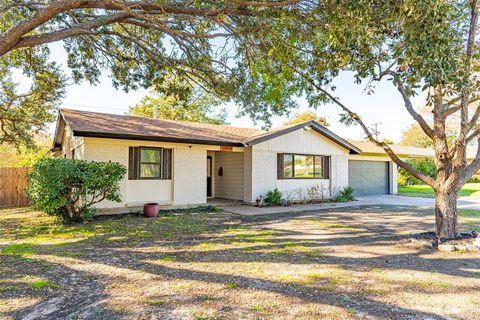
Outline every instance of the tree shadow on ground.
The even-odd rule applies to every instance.
[[[374,212],[379,209],[362,208],[351,211],[351,215],[336,216],[336,211],[322,212],[318,214],[305,213],[236,218],[214,226],[210,226],[201,232],[177,237],[164,237],[156,235],[139,239],[127,236],[122,241],[111,241],[112,234],[97,235],[88,239],[65,245],[39,245],[31,247],[35,254],[33,258],[17,256],[1,261],[3,265],[15,264],[19,276],[32,276],[46,278],[58,282],[58,275],[64,275],[68,280],[62,285],[80,289],[85,293],[78,302],[78,295],[73,296],[66,290],[50,293],[31,291],[27,295],[42,300],[34,305],[19,309],[7,315],[20,318],[30,315],[37,310],[47,310],[47,302],[60,298],[59,309],[50,312],[47,317],[63,318],[73,316],[99,308],[99,315],[115,319],[123,316],[104,305],[107,296],[105,284],[112,280],[119,281],[129,272],[139,272],[166,280],[186,280],[217,284],[235,283],[238,288],[256,290],[278,294],[307,302],[329,305],[346,309],[353,308],[367,315],[379,318],[391,317],[400,319],[411,318],[429,318],[444,319],[439,315],[381,302],[367,295],[346,292],[337,286],[325,291],[312,284],[287,283],[280,281],[244,275],[189,269],[184,266],[193,263],[216,263],[223,264],[252,262],[323,265],[354,271],[376,268],[388,270],[408,270],[429,272],[467,278],[476,277],[476,272],[467,270],[480,267],[478,259],[473,258],[437,259],[424,257],[433,251],[422,247],[411,253],[377,255],[372,257],[344,257],[335,255],[335,248],[347,245],[358,245],[367,249],[371,246],[388,246],[408,237],[408,234],[398,234],[398,230],[408,228],[423,230],[431,228],[431,224],[422,220],[407,218],[412,209],[397,208],[393,215],[406,216],[400,221],[388,221],[377,223],[359,221],[358,214],[370,210]],[[286,228],[283,224],[298,220],[304,221],[309,219],[346,224],[348,228],[335,228],[323,237],[317,237],[328,228],[309,228],[299,231],[293,226]],[[319,254],[311,255],[301,252],[282,254],[270,254],[276,250],[284,249],[287,244],[291,246],[299,245],[319,250]],[[191,250],[191,247],[203,243],[217,245],[237,243],[238,247]],[[265,237],[231,234],[224,230],[241,229],[264,232]],[[171,315],[176,306],[167,304],[153,308],[165,315]],[[173,265],[151,263],[166,256],[173,257]],[[63,257],[61,251],[81,251],[82,255],[75,257]],[[103,265],[108,272],[102,272],[93,266],[85,272],[80,265]],[[155,248],[169,248],[168,252],[150,252]],[[392,209],[384,208],[386,213],[385,218],[391,216]],[[399,285],[410,290],[421,290],[404,284]],[[422,288],[425,293],[434,293],[434,290]],[[46,262],[51,266],[46,268],[40,265]],[[80,281],[74,279],[79,277],[87,279]],[[427,212],[419,212],[421,217]],[[38,264],[39,268],[29,268]],[[2,277],[12,273],[5,272]],[[466,289],[479,290],[474,287]]]

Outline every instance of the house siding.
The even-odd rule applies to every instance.
[[[244,155],[244,193],[243,197],[244,201],[249,202],[253,202],[252,197],[252,147],[247,147],[249,148],[245,148],[243,155]]]
[[[94,141],[86,142],[89,140],[85,138],[84,151],[84,160],[97,161],[108,161],[117,162],[128,167],[128,145],[117,144],[113,143],[106,143],[101,141]],[[125,176],[119,183],[122,201],[121,203],[110,201],[103,201],[95,205],[98,208],[103,209],[108,208],[123,207],[127,205],[129,197],[128,191],[129,189],[129,182]]]
[[[63,143],[61,149],[61,156],[68,159],[72,159],[72,154],[74,154],[74,159],[84,159],[84,137],[75,137],[70,127],[66,125],[63,134]]]
[[[348,155],[341,155],[335,154],[337,155],[331,155],[330,166],[331,164],[331,193],[332,197],[337,195],[344,188],[348,186]]]
[[[173,188],[173,205],[182,205],[203,204],[207,202],[206,191],[206,186],[207,182],[206,175],[207,166],[206,168],[207,151],[205,150],[192,148],[175,148],[173,155],[173,177],[174,181]]]
[[[223,199],[243,200],[244,196],[244,154],[235,152],[216,152],[214,171],[215,179],[215,197]],[[218,171],[220,167],[223,168],[223,176],[218,176]]]
[[[201,204],[206,203],[206,181],[206,147],[200,146],[189,148],[189,146],[181,144],[171,144],[144,141],[92,138],[85,138],[83,159],[97,161],[115,161],[128,167],[128,154],[129,146],[148,146],[169,148],[173,148],[173,160],[172,167],[173,171],[172,180],[130,180],[126,177],[120,181],[120,187],[122,198],[122,203],[103,201],[96,206],[99,208],[109,208],[131,206],[138,206],[148,202],[157,202],[162,205],[178,205]]]
[[[326,198],[332,197],[336,191],[348,185],[348,157],[349,151],[314,130],[306,130],[300,129],[292,132],[258,144],[252,147],[252,188],[251,196],[244,200],[253,203],[257,197],[264,195],[270,190],[277,188],[282,192],[283,196],[292,200],[301,200],[310,188],[318,186],[323,192]],[[291,179],[285,180],[277,178],[277,153],[287,153],[312,154],[330,156],[330,179]]]

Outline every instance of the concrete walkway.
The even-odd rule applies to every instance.
[[[296,212],[305,212],[350,207],[383,205],[404,206],[411,206],[423,208],[434,208],[434,199],[430,198],[411,197],[392,195],[378,195],[376,196],[367,196],[357,197],[357,201],[342,203],[310,204],[300,205],[296,205],[285,207],[257,207],[246,205],[233,205],[221,206],[224,211],[230,213],[244,215],[257,215],[281,213]],[[458,208],[465,209],[471,209],[480,210],[480,199],[473,199],[466,197],[458,199]]]

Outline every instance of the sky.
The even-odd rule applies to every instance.
[[[337,88],[334,93],[345,105],[360,115],[368,126],[377,126],[381,138],[387,138],[396,142],[400,141],[402,132],[414,121],[405,109],[401,96],[392,84],[387,81],[380,83],[372,94],[366,94],[365,85],[355,84],[352,73],[341,73],[334,83]],[[148,94],[148,90],[142,89],[135,91],[125,92],[114,88],[108,72],[104,72],[98,84],[93,86],[86,82],[79,84],[70,85],[67,89],[66,95],[60,107],[74,109],[119,114],[124,114],[130,106],[134,105],[143,97]],[[339,122],[339,108],[333,104],[327,104],[313,111],[318,114],[325,117],[330,124],[329,129],[342,137],[359,140],[363,140],[365,135],[359,126],[346,126]],[[227,108],[228,116],[227,120],[232,126],[261,128],[261,123],[255,124],[249,117],[236,117],[238,106],[230,103],[217,108]],[[60,42],[50,45],[52,58],[62,65],[67,76],[70,72],[66,66],[66,54]],[[306,101],[299,99],[299,110],[293,110],[292,114],[309,110]],[[289,118],[287,117],[272,117],[273,127],[280,126]],[[414,107],[419,106],[424,102],[424,97],[420,96],[413,99]],[[53,132],[55,124],[49,124],[49,131]]]

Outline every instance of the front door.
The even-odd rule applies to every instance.
[[[212,197],[212,156],[207,156],[207,197]]]

